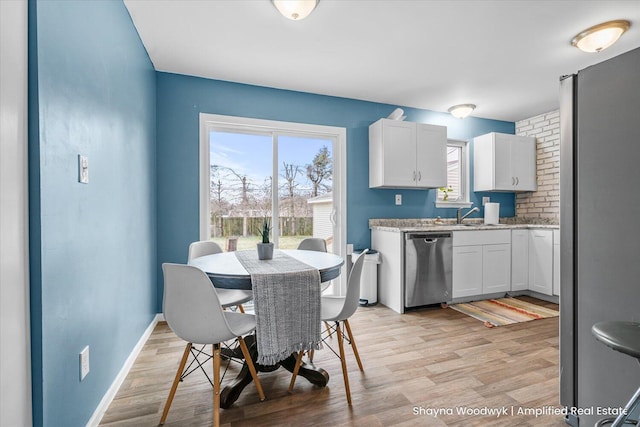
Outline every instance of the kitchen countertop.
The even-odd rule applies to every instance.
[[[501,223],[493,225],[485,225],[481,219],[464,220],[463,224],[456,224],[454,219],[444,219],[440,222],[432,218],[427,219],[369,219],[369,229],[376,230],[398,232],[446,231],[464,231],[487,230],[512,229],[559,229],[559,225],[546,221],[517,222],[511,218],[503,220],[501,218]]]

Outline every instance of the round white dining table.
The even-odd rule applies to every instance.
[[[214,285],[219,288],[252,290],[251,276],[236,257],[235,252],[224,252],[196,258],[190,261],[189,264],[198,267],[208,275]],[[343,258],[332,253],[304,250],[277,250],[317,269],[320,273],[320,282],[327,282],[339,276],[344,262]],[[226,384],[220,395],[220,406],[227,409],[238,399],[244,388],[253,380],[248,369],[243,368],[235,379]],[[298,375],[305,378],[314,385],[325,388],[329,380],[329,375],[325,370],[310,363],[303,362],[299,368]],[[281,366],[293,373],[296,363],[296,354],[294,353],[274,366],[264,366],[256,364],[257,371],[270,372]],[[255,335],[250,335],[244,338],[254,361],[256,363],[257,352],[255,342]],[[233,354],[234,357],[242,357],[242,354]]]
[[[237,258],[234,252],[223,252],[192,259],[189,264],[197,267],[206,272],[215,286],[219,288],[249,290],[252,288],[250,275]],[[333,253],[305,250],[275,249],[292,257],[316,269],[320,272],[320,278],[321,282],[327,282],[339,276],[344,262],[343,258]]]

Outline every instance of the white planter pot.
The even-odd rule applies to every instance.
[[[274,244],[272,243],[257,243],[258,258],[261,260],[269,260],[273,258]]]

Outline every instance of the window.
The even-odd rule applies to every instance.
[[[235,239],[234,249],[252,249],[261,237],[255,231],[261,229],[263,221],[267,219],[272,227],[271,241],[280,249],[295,249],[302,240],[308,237],[321,238],[327,240],[327,249],[332,252],[334,228],[330,218],[333,208],[333,138],[321,138],[314,134],[290,136],[273,130],[248,133],[239,129],[221,130],[213,126],[209,132],[210,189],[209,231],[204,238],[215,240],[223,249],[230,238]]]
[[[437,190],[436,207],[471,207],[469,195],[469,173],[467,143],[466,141],[452,140],[448,140],[447,145],[447,186]]]
[[[207,114],[200,113],[200,239],[218,241],[222,247],[232,249],[255,248],[256,232],[265,218],[271,218],[271,239],[278,248],[294,248],[304,236],[325,238],[328,248],[333,252],[346,258],[346,128]],[[348,274],[344,265],[343,273],[326,292],[345,295]]]

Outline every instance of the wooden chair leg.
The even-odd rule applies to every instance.
[[[295,365],[289,387],[288,392],[292,393],[296,378],[300,368],[304,351],[300,351],[297,356]]]
[[[364,372],[363,366],[361,362],[354,338],[348,320],[344,320],[345,329],[346,329],[356,360],[360,370]]]
[[[160,422],[162,426],[165,422],[171,405],[177,389],[178,383],[179,383],[191,349],[193,343],[188,343],[185,347],[185,349],[177,371],[168,397],[166,402]]]
[[[351,398],[346,360],[344,349],[344,346],[342,332],[340,328],[340,324],[338,321],[336,324],[336,332],[338,339],[343,376],[347,398],[348,405],[351,406],[352,402],[351,403]]]
[[[242,304],[240,304],[237,306],[239,311],[244,314],[245,312],[244,308]]]
[[[261,401],[265,401],[265,396],[262,388],[260,380],[258,376],[249,351],[243,338],[244,337],[238,337],[239,344],[250,372],[253,379]]]
[[[213,427],[220,427],[220,359],[221,353],[220,344],[214,344],[213,349],[214,390],[213,397]]]
[[[313,349],[308,351],[308,358],[310,363],[313,363],[314,353],[315,355],[315,349],[314,351]]]
[[[332,335],[332,331],[330,326],[328,322],[325,321],[324,324],[325,324],[326,332],[328,333],[328,337],[331,337]]]

